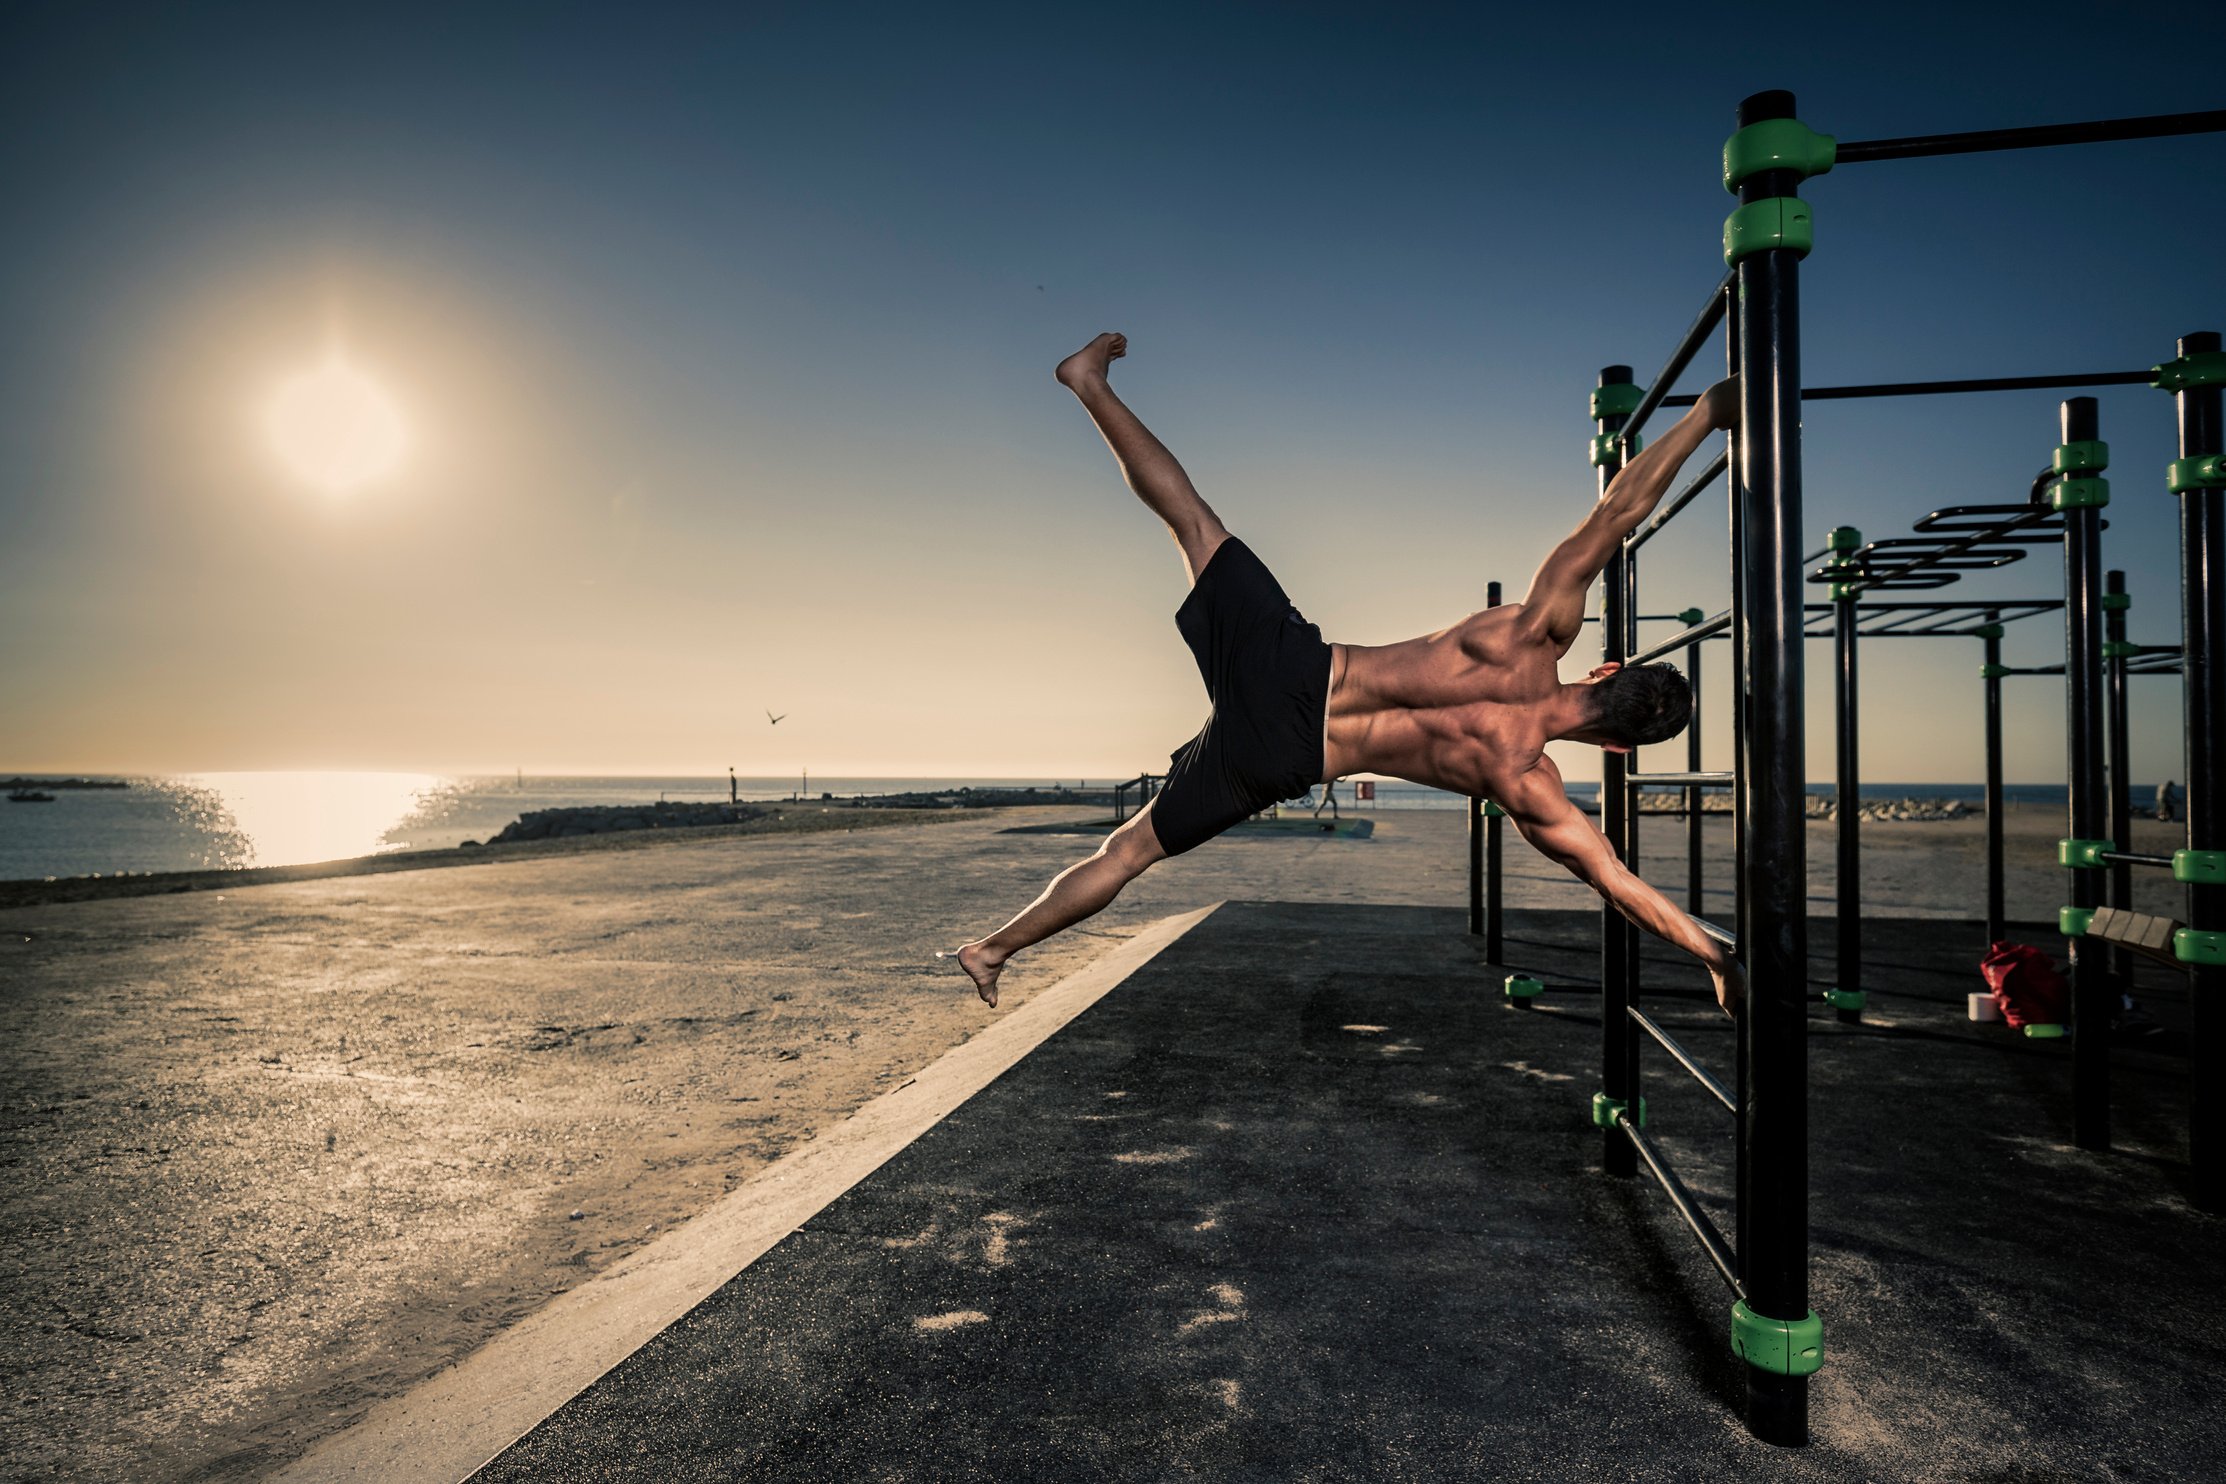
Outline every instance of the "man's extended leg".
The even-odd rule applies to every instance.
[[[1112,391],[1108,377],[1110,361],[1126,354],[1126,336],[1106,332],[1060,363],[1055,372],[1057,379],[1075,393],[1112,450],[1132,490],[1165,521],[1182,550],[1193,583],[1229,533],[1195,489],[1180,463]]]
[[[1149,805],[1109,835],[1093,855],[1062,872],[1031,905],[990,936],[962,946],[955,955],[986,1003],[994,1008],[998,1001],[997,980],[1008,957],[1104,909],[1128,883],[1166,855],[1150,822]]]

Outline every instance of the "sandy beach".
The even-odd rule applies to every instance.
[[[9,1151],[0,1306],[13,1336],[0,1434],[13,1476],[222,1480],[257,1476],[633,1249],[983,1027],[991,1014],[934,951],[993,926],[1088,846],[1088,835],[1003,831],[1085,812],[1032,810],[924,817],[930,826],[564,843],[453,868],[404,869],[0,909],[1,1123]],[[1102,917],[1015,960],[1004,981],[1008,1010],[1161,916],[1224,899],[1449,905],[1463,900],[1465,860],[1458,813],[1378,813],[1373,839],[1227,839],[1152,871]],[[1976,821],[1866,825],[1866,887],[1871,916],[1973,917],[1983,883],[1983,827]],[[2050,920],[2063,890],[2051,853],[2061,817],[2036,809],[2011,816],[2011,916]],[[1582,907],[1593,899],[1508,834],[1509,905]],[[1648,872],[1682,898],[1683,826],[1648,825]],[[1811,825],[1811,894],[1822,913],[1834,894],[1830,826]],[[2142,821],[2134,848],[2169,851],[2176,828]],[[2173,912],[2173,889],[2142,877],[2146,910]],[[1709,820],[1712,857],[1729,864],[1728,822]],[[1710,901],[1729,904],[1728,877],[1717,875]]]

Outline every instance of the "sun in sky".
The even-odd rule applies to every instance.
[[[285,469],[310,486],[334,495],[346,495],[391,477],[401,466],[408,452],[409,430],[400,407],[383,386],[352,364],[345,354],[334,349],[320,364],[289,376],[276,387],[265,409],[265,427],[272,448]]]

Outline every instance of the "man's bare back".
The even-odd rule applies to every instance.
[[[1650,513],[1697,444],[1732,422],[1735,385],[1723,382],[1619,473],[1574,532],[1545,559],[1522,603],[1477,611],[1448,629],[1390,645],[1323,644],[1293,607],[1281,622],[1288,601],[1264,567],[1227,531],[1172,456],[1109,389],[1110,363],[1126,353],[1126,337],[1104,334],[1060,364],[1058,376],[1090,413],[1138,496],[1168,523],[1195,585],[1181,622],[1214,695],[1216,681],[1251,718],[1236,734],[1281,743],[1250,785],[1222,800],[1200,779],[1244,775],[1250,761],[1210,725],[1173,760],[1185,790],[1170,788],[997,932],[955,953],[986,1002],[995,1006],[997,979],[1008,956],[1100,910],[1138,873],[1241,819],[1258,792],[1291,780],[1292,718],[1309,705],[1320,735],[1297,788],[1369,771],[1496,801],[1529,842],[1584,881],[1637,924],[1691,953],[1709,969],[1724,1008],[1734,1009],[1744,990],[1738,965],[1685,915],[1628,869],[1570,801],[1545,744],[1563,739],[1619,751],[1671,736],[1684,725],[1689,696],[1673,669],[1656,665],[1626,674],[1610,662],[1573,685],[1559,680],[1558,665],[1581,631],[1587,590],[1625,538]],[[1256,670],[1274,670],[1277,684],[1262,690]]]

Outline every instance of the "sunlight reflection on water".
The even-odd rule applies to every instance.
[[[209,832],[222,866],[273,866],[325,861],[406,848],[410,841],[391,838],[448,781],[431,774],[371,772],[288,772],[214,773],[187,775],[174,781],[184,795],[179,804],[205,817],[196,822]]]

